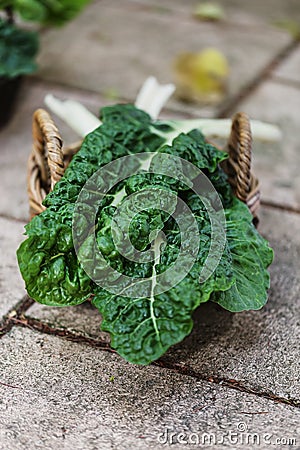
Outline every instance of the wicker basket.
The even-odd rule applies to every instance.
[[[44,109],[38,109],[33,116],[33,146],[28,163],[28,177],[27,181],[30,210],[30,216],[32,217],[42,212],[45,208],[42,204],[43,199],[53,188],[55,184],[63,176],[64,172],[72,157],[80,148],[81,142],[78,142],[73,145],[68,147],[64,147],[58,130],[49,114]],[[229,157],[223,164],[223,168],[228,175],[228,179],[236,196],[241,200],[247,204],[254,217],[254,222],[257,223],[256,213],[258,208],[260,195],[259,190],[258,181],[251,173],[252,138],[250,124],[248,116],[244,113],[240,112],[233,117],[231,133],[229,137],[226,150],[229,152]]]

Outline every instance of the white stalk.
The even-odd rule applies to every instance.
[[[157,119],[163,107],[167,101],[175,91],[175,84],[167,84],[163,85],[158,83],[157,79],[152,76],[146,79],[141,88],[137,96],[135,103],[136,107],[143,110],[149,114],[152,119]]]
[[[72,100],[68,100],[62,101],[56,98],[53,95],[49,94],[45,97],[44,101],[47,107],[59,117],[66,123],[83,138],[89,133],[101,125],[101,121],[93,114],[79,102]]]
[[[187,133],[194,129],[199,129],[207,138],[228,138],[231,130],[232,123],[231,119],[190,119],[192,120],[174,121],[171,120],[166,122],[174,125],[175,130],[167,134],[167,143],[171,143],[176,136],[181,133]],[[282,132],[278,126],[255,120],[251,120],[251,129],[253,138],[256,140],[274,142],[282,140]]]

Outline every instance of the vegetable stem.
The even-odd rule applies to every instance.
[[[66,123],[75,131],[82,137],[84,137],[91,132],[97,128],[101,125],[101,121],[93,114],[79,102],[72,100],[68,100],[62,101],[56,98],[53,95],[49,94],[45,97],[44,101],[47,107],[51,110]]]
[[[163,85],[159,83],[155,77],[152,76],[147,78],[139,92],[136,99],[135,104],[136,107],[145,111],[150,115],[152,119],[157,119],[163,107],[167,101],[175,91],[175,84],[169,84]]]
[[[166,124],[173,125],[174,130],[168,133],[168,143],[172,143],[173,139],[181,133],[187,133],[194,129],[198,129],[207,137],[211,137],[228,138],[231,130],[232,123],[231,119],[195,119],[193,120],[171,121],[166,121]],[[282,134],[278,126],[266,123],[256,120],[251,120],[251,128],[253,136],[255,139],[263,141],[268,141],[272,142],[281,140]]]
[[[154,311],[155,293],[154,291],[157,284],[157,280],[156,265],[159,264],[160,260],[160,255],[161,253],[160,248],[162,244],[164,241],[163,237],[163,233],[159,232],[153,243],[154,261],[152,272],[151,294],[150,297],[150,311],[151,317],[156,334],[159,341],[161,344],[160,338],[160,334],[158,329],[157,324],[155,313]]]

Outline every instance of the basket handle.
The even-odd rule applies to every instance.
[[[229,158],[223,162],[222,166],[228,176],[228,180],[237,198],[246,203],[254,216],[256,216],[256,212],[259,205],[259,201],[260,197],[258,181],[251,172],[252,146],[252,137],[250,121],[248,115],[242,112],[237,112],[232,119],[232,126],[231,131],[226,148],[229,154]]]
[[[52,190],[55,184],[62,176],[64,172],[64,160],[62,150],[62,140],[59,133],[50,116],[44,109],[39,109],[34,112],[32,125],[33,141],[33,147],[28,161],[27,174],[27,190],[29,199],[30,213],[30,218],[42,212],[45,208],[42,203],[47,193]]]
[[[32,130],[33,134],[33,151],[36,162],[39,166],[42,182],[45,187],[49,187],[49,182],[51,191],[58,180],[64,175],[64,159],[62,149],[63,143],[57,128],[52,120],[50,115],[43,109],[39,109],[34,112]]]

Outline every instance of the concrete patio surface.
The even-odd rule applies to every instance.
[[[23,86],[15,116],[0,133],[0,240],[1,244],[0,295],[0,450],[112,450],[129,450],[202,448],[263,449],[276,448],[300,449],[300,382],[299,377],[300,276],[300,45],[287,30],[275,25],[281,21],[300,22],[300,6],[298,1],[274,0],[248,2],[235,0],[217,1],[223,6],[226,16],[222,22],[200,22],[192,16],[198,0],[162,0],[96,0],[77,18],[63,29],[43,31],[38,73],[27,80]],[[173,81],[172,62],[177,53],[185,50],[196,51],[208,46],[217,47],[227,56],[230,66],[229,91],[223,101],[213,106],[184,104],[175,98],[169,101],[162,113],[162,117],[231,117],[235,111],[245,111],[253,118],[280,125],[283,135],[282,141],[274,144],[254,141],[253,170],[260,180],[262,199],[259,230],[270,242],[275,252],[275,259],[270,269],[271,285],[268,304],[262,310],[233,314],[211,303],[202,305],[194,314],[195,326],[190,336],[172,348],[158,361],[146,368],[127,363],[110,348],[108,334],[99,331],[102,316],[88,303],[70,308],[51,308],[36,303],[27,297],[14,254],[23,237],[24,225],[28,220],[28,203],[26,189],[26,163],[32,144],[31,125],[33,110],[43,106],[43,98],[48,91],[59,97],[79,100],[95,113],[103,106],[119,100],[132,101],[145,78],[153,74],[162,82]],[[61,121],[54,117],[65,143],[75,142],[79,137]]]

